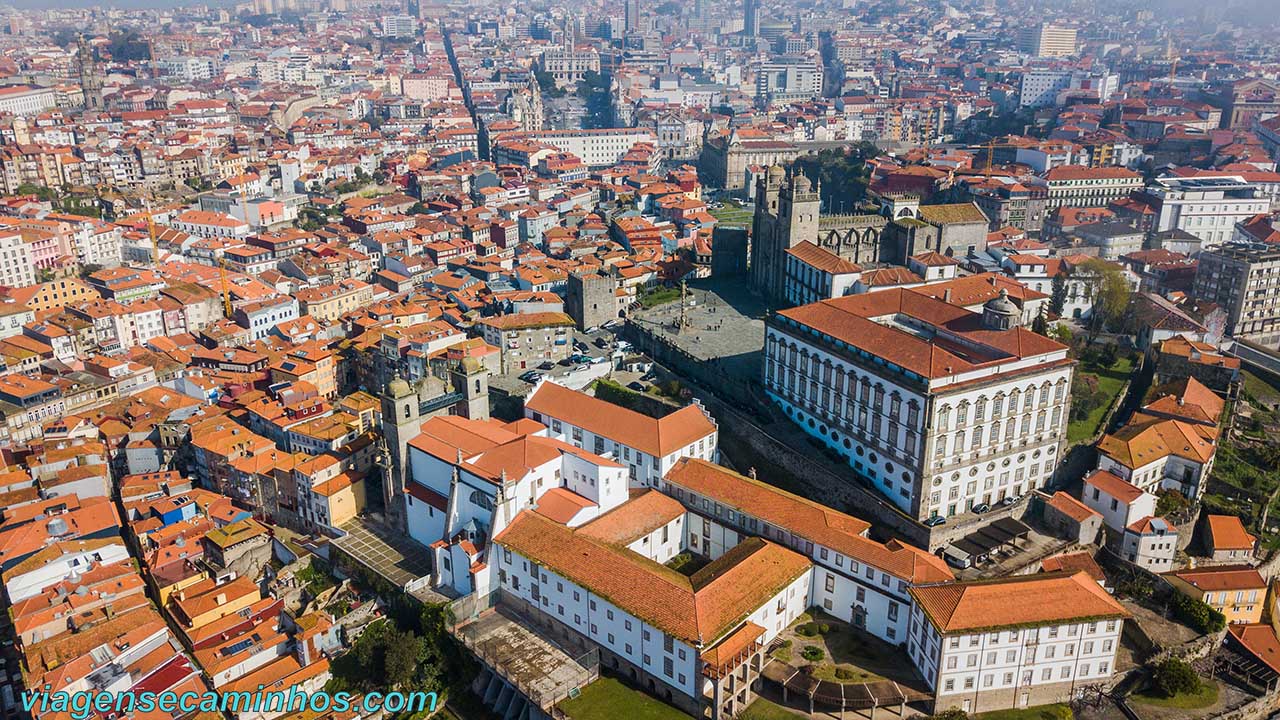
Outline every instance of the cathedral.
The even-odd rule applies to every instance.
[[[762,294],[776,304],[784,303],[786,251],[804,241],[810,242],[841,258],[857,264],[872,264],[892,261],[893,252],[882,246],[881,235],[889,220],[879,214],[867,214],[823,216],[820,212],[819,191],[808,178],[802,175],[789,175],[783,167],[775,165],[757,182],[756,205],[752,228],[750,273],[753,286]]]

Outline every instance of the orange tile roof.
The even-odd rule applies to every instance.
[[[1189,376],[1153,389],[1151,394],[1159,398],[1144,406],[1144,410],[1152,414],[1182,419],[1195,423],[1210,425],[1216,427],[1225,406],[1225,401],[1193,377]]]
[[[1218,428],[1138,414],[1126,425],[1113,434],[1106,434],[1098,442],[1099,451],[1130,469],[1138,469],[1169,455],[1173,455],[1202,464],[1208,462],[1214,455]]]
[[[1082,503],[1077,499],[1063,491],[1058,491],[1049,499],[1048,504],[1078,522],[1083,522],[1094,516],[1100,516],[1097,512]]]
[[[692,458],[682,458],[667,474],[666,481],[787,530],[842,554],[911,582],[942,582],[954,579],[952,573],[941,559],[919,548],[894,540],[881,544],[862,535],[870,527],[867,522],[757,480],[752,479],[710,462]]]
[[[530,511],[522,511],[493,541],[596,593],[623,610],[698,648],[713,644],[812,567],[808,559],[786,548],[754,537],[743,542],[689,578],[633,552],[604,543]]]
[[[931,585],[911,588],[911,593],[927,617],[943,634],[980,632],[1008,627],[1037,626],[1091,620],[1129,617],[1128,611],[1113,598],[1085,571],[1073,573],[1046,573],[991,580]]]
[[[978,314],[913,290],[891,289],[872,293],[847,296],[780,311],[778,315],[883,358],[887,361],[926,378],[946,377],[1022,358],[1066,351],[1065,346],[1022,327],[1002,331],[985,329]],[[932,339],[875,321],[880,318],[891,318],[897,315],[904,315],[939,329],[939,334]],[[942,339],[947,332],[968,341],[962,345]]]
[[[557,487],[549,490],[539,497],[537,501],[536,512],[558,523],[566,524],[582,510],[591,507],[595,507],[596,503],[566,489]]]
[[[680,450],[716,432],[716,426],[698,406],[689,405],[661,418],[654,418],[544,380],[525,402],[526,409],[557,419],[634,448],[650,455],[664,457]]]
[[[1057,555],[1046,558],[1041,562],[1041,572],[1085,572],[1096,581],[1105,581],[1105,574],[1089,552],[1077,552]]]
[[[831,274],[844,274],[861,272],[862,268],[856,264],[846,260],[835,254],[808,241],[802,241],[787,250],[787,254],[795,258],[802,263]]]
[[[1222,550],[1253,550],[1258,539],[1248,532],[1239,517],[1220,515],[1207,515],[1207,521],[1211,546],[1215,551]]]
[[[1096,487],[1104,493],[1117,500],[1126,504],[1131,503],[1140,498],[1146,492],[1125,480],[1107,471],[1101,470],[1096,470],[1085,479],[1085,484]]]
[[[577,531],[587,537],[612,545],[625,546],[683,516],[686,510],[678,501],[656,490],[650,489],[639,493],[630,500],[581,526]]]
[[[1268,585],[1256,568],[1243,565],[1231,565],[1169,572],[1165,575],[1174,577],[1202,591],[1209,592],[1229,590],[1254,589],[1264,589]]]
[[[1276,630],[1269,624],[1230,624],[1227,629],[1231,636],[1260,661],[1266,665],[1273,671],[1280,674],[1280,642],[1277,638]]]

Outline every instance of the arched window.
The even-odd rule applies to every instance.
[[[470,502],[474,505],[489,510],[493,510],[494,506],[493,499],[487,494],[480,490],[473,490],[470,496]]]

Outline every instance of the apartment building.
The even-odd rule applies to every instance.
[[[1205,250],[1199,254],[1194,293],[1197,298],[1223,307],[1227,313],[1226,332],[1233,337],[1274,348],[1280,347],[1280,246],[1231,242],[1218,247]]]
[[[1023,29],[1019,38],[1019,51],[1038,57],[1067,57],[1076,54],[1077,37],[1078,33],[1076,28],[1050,23],[1040,23]]]
[[[651,130],[640,128],[610,128],[606,129],[551,130],[522,133],[505,133],[495,138],[495,142],[521,140],[553,146],[562,152],[573,154],[590,167],[606,167],[615,165],[638,143],[656,143],[656,138]]]
[[[910,589],[914,601],[908,652],[934,695],[934,710],[957,708],[970,713],[1070,701],[1081,687],[1106,682],[1111,677],[1127,611],[1085,571],[1045,573],[1005,579],[922,586]]]
[[[1103,207],[1113,201],[1126,197],[1132,192],[1141,190],[1144,186],[1142,174],[1120,167],[1088,167],[1073,165],[1063,165],[1049,170],[1040,177],[1040,182],[1047,188],[1046,211],[1050,213],[1061,207]]]
[[[1270,209],[1271,200],[1255,185],[1238,176],[1226,177],[1158,178],[1145,194],[1151,200],[1156,216],[1153,232],[1159,233],[1175,230],[1182,230],[1201,239],[1203,246],[1216,245],[1230,241],[1235,235],[1236,225]]]
[[[1065,435],[1069,389],[1075,366],[1064,346],[1019,326],[1022,312],[1003,291],[984,305],[982,315],[916,291],[895,289],[829,300],[779,312],[767,321],[763,372],[766,391],[794,422],[839,455],[886,497],[918,520],[949,517],[969,511],[974,505],[1016,498],[1044,485],[1052,476]]]

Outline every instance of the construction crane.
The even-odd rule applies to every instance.
[[[154,214],[151,208],[150,201],[146,203],[145,217],[146,215],[148,233],[150,241],[150,247],[152,263],[157,268],[160,264],[159,253]]]
[[[1014,143],[996,143],[994,137],[987,145],[987,155],[984,173],[987,178],[991,178],[994,156],[994,151],[996,147],[1021,147],[1021,145]]]
[[[230,297],[227,267],[225,257],[219,257],[218,262],[220,281],[220,285],[225,319],[232,319],[234,311]]]

